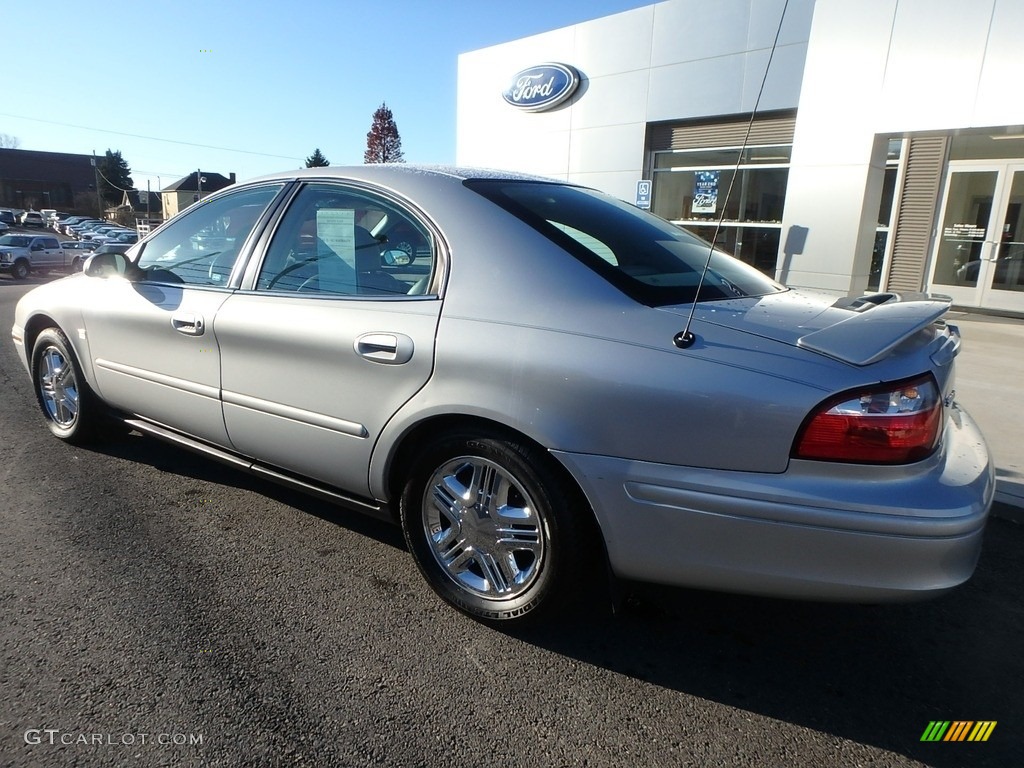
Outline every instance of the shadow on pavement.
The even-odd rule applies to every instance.
[[[510,637],[616,673],[692,696],[901,754],[934,766],[1024,766],[1024,694],[1024,579],[1022,575],[1024,528],[1007,519],[990,519],[979,569],[969,583],[943,597],[922,603],[869,606],[784,601],[645,585],[635,585],[619,614],[506,632]],[[250,490],[401,550],[406,548],[398,527],[370,519],[150,439],[134,436],[103,446],[101,452],[191,478]],[[987,743],[928,743],[920,740],[930,720],[990,720],[998,723]]]

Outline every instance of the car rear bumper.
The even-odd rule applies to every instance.
[[[794,460],[784,474],[731,472],[663,465],[598,456],[554,452],[582,486],[601,525],[613,571],[621,578],[684,586],[805,599],[866,601],[918,599],[940,594],[969,579],[978,561],[985,524],[995,489],[994,468],[984,439],[966,412],[954,406],[949,409],[943,448],[924,462],[900,467],[861,466]]]

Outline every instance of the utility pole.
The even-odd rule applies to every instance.
[[[95,150],[93,150],[93,155],[91,161],[91,163],[94,169],[94,175],[97,198],[98,212],[98,216],[101,220],[103,217],[103,207],[99,181],[99,173]]]

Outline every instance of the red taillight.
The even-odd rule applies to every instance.
[[[942,404],[937,385],[930,375],[910,381],[886,385],[847,393],[827,401],[807,419],[796,439],[793,452],[794,458],[853,462],[894,464],[914,462],[929,456],[938,444],[942,420]]]

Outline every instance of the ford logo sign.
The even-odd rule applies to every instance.
[[[552,108],[569,98],[576,90],[579,84],[579,74],[573,67],[557,63],[544,63],[518,72],[513,76],[511,85],[502,94],[505,101],[512,106],[525,111],[540,111]]]

